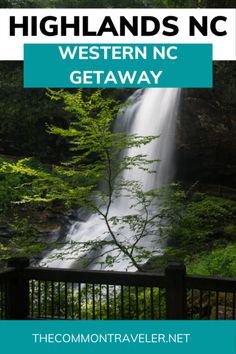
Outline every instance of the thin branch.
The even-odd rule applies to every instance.
[[[115,247],[117,248],[110,249],[106,251],[101,254],[97,255],[99,256],[94,257],[89,261],[88,261],[87,265],[88,265],[92,264],[95,260],[100,258],[101,257],[102,257],[111,252],[118,250],[120,248]],[[85,256],[82,258],[86,259],[86,256]]]

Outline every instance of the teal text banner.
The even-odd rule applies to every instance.
[[[93,88],[97,87],[108,88],[149,88],[153,87],[188,88],[207,88],[212,87],[212,45],[208,44],[86,44],[24,44],[24,88],[41,88],[45,87],[56,88],[74,88],[78,87],[87,88]]]
[[[1,349],[2,353],[15,354],[15,353],[34,354],[73,354],[78,353],[95,354],[128,354],[132,353],[139,354],[200,354],[198,353],[206,354],[210,353],[219,354],[225,353],[230,354],[236,354],[236,321],[229,321],[118,321],[50,321],[6,321],[2,320],[0,323],[0,331]]]

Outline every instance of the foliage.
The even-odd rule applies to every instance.
[[[30,222],[30,218],[23,218],[16,215],[13,218],[13,222],[9,226],[11,229],[11,237],[8,241],[8,243],[0,243],[0,257],[2,260],[6,260],[10,258],[14,255],[15,256],[26,256],[31,255],[31,257],[36,256],[47,247],[47,244],[42,240],[39,232],[37,232],[33,225]]]
[[[130,8],[147,8],[149,7],[166,8],[197,7],[207,7],[205,8],[214,7],[218,7],[222,8],[227,7],[232,7],[231,0],[180,0],[176,1],[172,0],[130,0],[128,4],[127,4],[127,0],[121,0],[118,2],[115,0],[65,0],[1,0],[0,7],[31,8],[73,8],[118,8],[125,8],[128,6]]]
[[[51,214],[55,207],[55,202],[62,201],[64,204],[63,209],[75,201],[78,205],[87,191],[87,188],[79,188],[74,182],[74,189],[71,181],[68,185],[68,181],[58,175],[51,169],[47,169],[33,159],[24,159],[16,162],[8,161],[2,161],[0,165],[0,206],[1,210],[0,223],[4,225],[9,235],[3,239],[0,245],[1,259],[6,259],[13,255],[22,256],[20,255],[37,256],[43,250],[48,247],[48,243],[46,243],[41,233],[36,230],[40,223],[39,219],[41,214]]]
[[[203,252],[190,258],[186,257],[187,272],[191,274],[209,275],[216,276],[236,277],[236,243],[231,243],[220,248],[216,248],[209,252]]]
[[[175,245],[179,247],[188,247],[188,249],[199,250],[222,236],[230,225],[232,226],[232,220],[235,220],[236,210],[236,202],[228,199],[206,195],[195,191],[192,188],[186,191],[182,189],[177,183],[167,195],[165,204],[163,211],[168,221],[166,226],[163,230],[163,232],[168,238],[170,245]]]
[[[20,7],[38,8],[42,7],[47,8],[47,7],[66,8],[107,8],[125,8],[128,6],[130,8],[149,8],[147,7],[168,8],[195,8],[199,7],[202,8],[217,8],[232,7],[232,1],[230,0],[167,0],[130,0],[128,4],[127,4],[127,0],[120,0],[118,3],[117,0],[54,0],[3,0],[3,6],[10,7]]]
[[[19,199],[20,193],[19,189],[19,185],[23,183],[24,177],[22,178],[21,176],[9,174],[0,174],[0,212],[3,213],[7,211],[12,202],[16,201]]]
[[[54,318],[63,319],[85,319],[90,320],[94,319],[99,320],[115,319],[118,320],[125,319],[129,320],[142,319],[158,319],[165,318],[165,295],[164,290],[156,287],[148,288],[150,287],[143,288],[143,287],[111,285],[84,284],[57,282],[32,281],[30,289],[31,302],[30,303],[30,311],[33,317],[49,318],[52,314]]]
[[[6,154],[18,156],[33,156],[46,163],[54,163],[60,159],[65,158],[64,151],[67,147],[66,140],[59,137],[50,136],[46,133],[45,124],[56,124],[63,127],[67,124],[66,119],[63,115],[60,105],[56,105],[45,96],[45,90],[41,89],[32,89],[26,90],[20,87],[20,82],[19,77],[23,75],[19,66],[4,62],[0,64],[0,84],[2,88],[0,95],[0,150]]]
[[[5,8],[3,7],[10,8],[31,8],[50,7],[54,7],[56,0],[1,0],[1,2],[0,7]]]
[[[166,0],[130,0],[127,5],[127,0],[121,0],[118,2],[115,0],[65,0],[67,1],[59,0],[2,0],[1,7],[30,8],[38,8],[42,7],[46,8],[48,7],[65,8],[99,8],[97,7],[106,8],[118,7],[123,8],[130,7],[128,8],[137,7],[187,7],[192,7],[201,6],[202,3],[206,2],[202,0],[180,1]]]
[[[49,203],[58,200],[66,200],[66,203],[71,206],[72,203],[77,202],[79,205],[79,200],[81,200],[81,204],[83,199],[90,191],[93,186],[77,186],[75,178],[67,179],[62,170],[55,168],[50,170],[40,169],[40,165],[32,165],[32,159],[25,159],[17,161],[17,163],[3,162],[0,168],[0,172],[3,176],[8,175],[16,176],[23,179],[24,183],[17,186],[22,191],[18,196],[18,204],[29,203]],[[28,178],[26,183],[23,178]]]
[[[162,193],[162,203],[160,211],[161,217],[163,221],[160,229],[162,237],[166,240],[166,245],[162,255],[150,259],[145,266],[145,270],[150,271],[156,270],[163,271],[169,262],[184,262],[187,266],[187,272],[193,274],[235,276],[235,272],[236,222],[236,202],[233,200],[207,195],[197,191],[197,184],[193,185],[190,189],[185,189],[179,184],[173,184]]]
[[[160,8],[177,8],[196,7],[205,8],[217,7],[221,8],[228,7],[232,7],[231,0],[177,0],[130,0],[128,4],[126,0],[120,0],[119,2],[115,0],[65,0],[9,0],[1,0],[0,8],[8,7],[9,8],[100,8],[128,8],[151,8],[155,7]]]
[[[109,97],[103,98],[99,89],[90,96],[84,99],[82,91],[78,90],[76,94],[60,91],[49,91],[53,100],[64,99],[65,109],[75,115],[75,119],[67,130],[53,126],[48,128],[50,133],[70,137],[71,150],[74,154],[71,160],[65,164],[70,168],[64,173],[74,177],[79,175],[89,181],[93,181],[95,187],[102,181],[103,188],[95,188],[92,195],[86,201],[86,207],[91,211],[101,216],[107,228],[108,239],[101,235],[99,239],[83,244],[83,250],[90,249],[95,247],[108,246],[102,256],[106,255],[105,262],[111,264],[118,260],[119,256],[127,258],[129,262],[141,271],[141,262],[149,256],[149,252],[138,245],[139,241],[149,234],[148,229],[157,215],[149,215],[148,210],[153,198],[150,194],[143,192],[141,183],[123,178],[122,173],[135,167],[151,173],[150,166],[154,161],[149,160],[140,152],[133,156],[122,155],[123,150],[133,147],[138,148],[151,142],[156,137],[152,136],[144,137],[111,132],[111,127],[121,105],[117,105],[115,101]],[[112,207],[115,200],[125,194],[125,199],[133,202],[127,215],[118,217],[112,213]],[[114,257],[110,251],[118,251]],[[131,232],[132,236],[126,237]]]
[[[148,173],[153,173],[151,166],[155,161],[149,159],[139,151],[131,157],[121,153],[128,148],[139,148],[157,138],[153,136],[144,137],[111,132],[111,127],[121,105],[109,97],[103,97],[101,89],[88,96],[80,90],[73,94],[65,91],[56,91],[48,90],[51,100],[64,100],[65,110],[74,115],[74,119],[70,123],[68,128],[63,128],[56,126],[48,126],[48,133],[70,139],[72,158],[60,166],[54,166],[48,170],[43,169],[38,166],[32,166],[32,161],[28,159],[19,160],[16,164],[4,162],[0,170],[2,174],[27,177],[29,181],[22,185],[25,191],[20,198],[19,203],[50,203],[56,200],[64,200],[68,206],[77,205],[84,205],[90,212],[99,214],[107,228],[106,238],[102,234],[99,239],[77,245],[84,250],[99,248],[106,246],[106,251],[102,253],[106,258],[106,263],[112,264],[121,255],[134,265],[141,270],[140,264],[151,254],[144,247],[138,245],[141,240],[148,235],[156,234],[156,222],[159,214],[153,214],[149,211],[157,194],[153,191],[143,192],[141,182],[124,179],[122,173],[133,168],[144,170]],[[115,199],[122,197],[131,202],[130,209],[127,215],[118,216],[111,212]],[[111,253],[111,247],[118,252],[114,257]],[[76,252],[76,247],[70,247],[70,252]],[[127,234],[129,230],[133,236],[128,238]],[[97,188],[102,181],[103,188]]]

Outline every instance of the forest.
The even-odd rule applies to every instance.
[[[143,181],[127,178],[127,171],[141,171],[151,176],[156,173],[153,168],[161,163],[158,155],[150,157],[141,151],[162,138],[155,133],[141,135],[129,134],[116,128],[119,112],[130,112],[134,103],[145,99],[145,92],[136,98],[134,89],[76,90],[23,89],[23,62],[0,62],[0,252],[1,266],[4,267],[5,261],[15,255],[31,257],[32,264],[38,264],[49,253],[55,256],[55,265],[67,258],[73,259],[73,268],[88,268],[97,261],[97,269],[113,269],[114,264],[124,262],[124,270],[135,269],[142,271],[162,271],[169,262],[177,261],[185,262],[189,274],[216,275],[236,277],[236,94],[236,62],[214,62],[214,87],[210,89],[184,89],[179,93],[178,109],[173,140],[174,151],[172,161],[174,172],[168,183],[144,188]],[[70,0],[0,0],[0,8],[58,8],[127,7],[127,1],[101,0],[96,1]],[[228,8],[232,6],[233,1],[207,0],[175,1],[169,0],[130,0],[129,7],[137,8],[172,7]],[[100,219],[106,230],[106,238],[103,230],[87,239],[80,238],[81,228],[93,215],[93,227],[99,229]],[[78,227],[78,239],[66,243],[66,237],[73,227]],[[121,216],[113,211],[118,202],[130,205]],[[151,237],[152,247],[146,247],[145,239]],[[132,156],[125,154],[129,149],[135,152]],[[63,249],[63,253],[53,253],[55,249]]]

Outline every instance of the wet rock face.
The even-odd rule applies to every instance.
[[[236,81],[235,72],[236,64],[224,64],[222,71],[226,72],[223,83],[219,80],[224,76],[219,69],[215,74],[215,84],[214,89],[186,89],[182,91],[182,96],[179,114],[177,122],[176,144],[177,148],[176,156],[177,162],[177,178],[187,182],[199,180],[201,182],[222,184],[232,186],[236,186],[236,90],[235,92]]]
[[[4,225],[0,225],[0,243],[3,242],[4,242],[8,239],[10,238],[10,230],[8,226]]]

